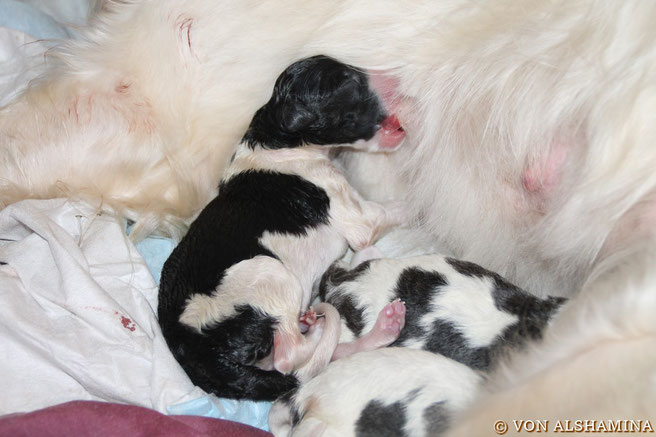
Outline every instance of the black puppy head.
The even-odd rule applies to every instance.
[[[386,115],[385,111],[377,95],[370,88],[367,75],[350,66],[324,56],[315,56],[297,62],[288,67],[277,79],[271,99],[256,114],[244,138],[251,146],[258,144],[268,148],[296,147],[305,144],[325,145],[330,144],[349,144],[361,140],[370,140],[379,128]]]

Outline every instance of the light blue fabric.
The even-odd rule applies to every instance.
[[[171,253],[175,246],[175,242],[169,238],[149,237],[137,243],[136,247],[144,259],[157,284],[159,284],[162,269],[164,263]]]
[[[50,16],[31,5],[14,0],[0,0],[0,27],[4,27],[18,30],[39,39],[66,39],[72,36],[70,32],[63,26]]]
[[[174,415],[192,415],[224,419],[244,423],[269,432],[268,423],[268,416],[271,406],[270,402],[237,401],[228,399],[221,399],[210,396],[206,396],[200,398],[167,407],[167,413]]]

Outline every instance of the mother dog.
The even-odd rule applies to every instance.
[[[0,112],[0,202],[5,205],[26,197],[49,197],[63,194],[99,198],[139,221],[142,234],[157,228],[179,236],[186,220],[213,196],[213,186],[254,111],[264,103],[277,74],[296,59],[321,52],[378,74],[377,89],[400,114],[407,133],[405,150],[387,158],[341,155],[355,187],[377,201],[400,195],[409,197],[422,239],[455,256],[479,263],[538,295],[557,294],[573,297],[538,347],[514,359],[490,383],[489,392],[460,423],[466,436],[486,431],[509,410],[515,418],[565,419],[563,411],[579,418],[632,419],[651,414],[646,407],[655,403],[656,327],[651,318],[656,308],[653,229],[656,218],[656,124],[653,117],[656,107],[656,9],[652,1],[504,0],[486,2],[415,0],[306,1],[296,0],[210,0],[107,1],[84,39],[58,50],[44,79]]]

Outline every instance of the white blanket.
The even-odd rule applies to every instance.
[[[0,266],[0,372],[3,376],[0,403],[0,414],[34,409],[75,399],[106,400],[145,406],[165,413],[170,405],[204,396],[203,392],[192,384],[169,352],[156,320],[157,287],[141,256],[125,235],[123,227],[110,216],[99,214],[90,206],[59,199],[43,201],[25,201],[9,206],[0,213],[0,260],[6,264]]]
[[[0,212],[0,263],[0,293],[0,414],[32,410],[76,399],[90,399],[121,402],[149,407],[168,414],[190,414],[230,419],[267,430],[268,402],[238,402],[209,396],[193,385],[173,358],[162,337],[155,316],[157,285],[162,265],[175,244],[170,240],[149,238],[138,244],[139,253],[125,236],[125,226],[107,215],[97,216],[91,206],[61,200],[21,202]],[[44,52],[61,38],[74,34],[74,28],[66,25],[83,23],[88,12],[89,0],[0,0],[0,107],[15,97],[45,66]]]

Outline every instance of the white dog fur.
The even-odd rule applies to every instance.
[[[508,372],[492,382],[491,392],[461,425],[469,430],[487,430],[500,411],[555,418],[571,400],[581,417],[645,414],[656,393],[654,358],[656,295],[653,230],[656,219],[656,43],[656,7],[651,0],[604,1],[568,0],[502,0],[485,2],[416,0],[303,1],[299,0],[108,0],[83,40],[68,44],[48,58],[50,72],[0,113],[0,204],[5,205],[26,197],[81,196],[101,201],[139,220],[141,236],[155,229],[179,236],[185,222],[213,196],[218,178],[254,111],[264,103],[278,73],[295,60],[319,53],[374,71],[390,84],[407,137],[402,150],[386,158],[350,153],[341,156],[356,188],[376,201],[399,195],[409,198],[421,233],[442,251],[481,264],[533,293],[575,297],[541,344],[509,363]],[[556,383],[577,385],[576,397]]]
[[[385,407],[399,403],[406,419],[399,426],[406,435],[415,437],[436,435],[472,401],[483,378],[475,371],[464,365],[443,356],[420,350],[391,347],[358,353],[331,363],[322,373],[301,387],[290,400],[274,402],[268,421],[272,432],[277,437],[338,437],[386,435],[396,435],[397,430],[386,429],[385,415],[395,416],[393,411],[385,411]],[[363,410],[372,405],[372,401],[383,407],[368,417]],[[293,425],[295,412],[301,421]],[[395,417],[390,417],[389,422],[396,422]],[[365,419],[369,424],[357,423]],[[372,422],[379,429],[371,429]]]

